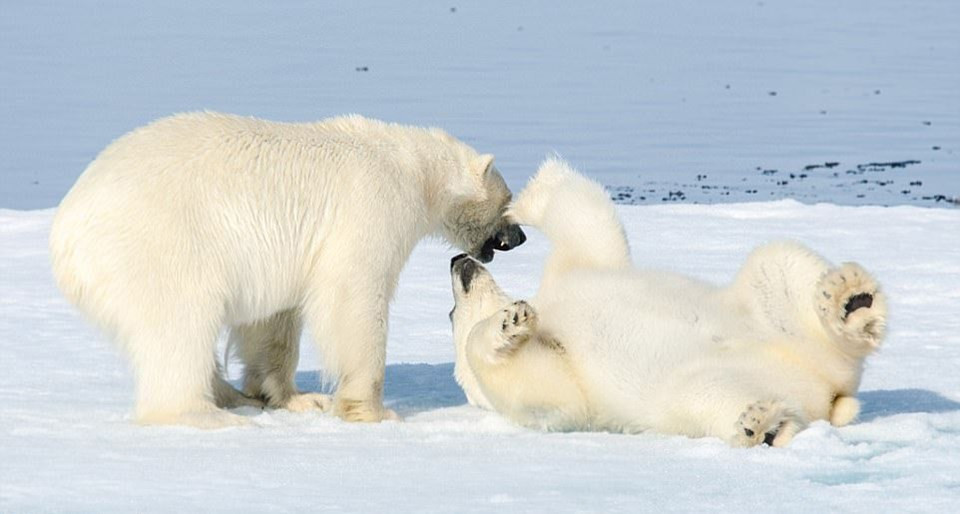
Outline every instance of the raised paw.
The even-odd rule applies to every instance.
[[[856,263],[846,263],[825,274],[819,281],[817,303],[820,316],[826,328],[847,348],[859,356],[868,354],[879,346],[885,334],[887,309],[885,296],[879,289],[879,285],[867,271]]]
[[[503,340],[501,346],[497,348],[498,352],[509,352],[530,338],[536,329],[537,323],[537,316],[535,311],[526,301],[516,301],[501,311],[500,315],[501,329]]]
[[[793,409],[788,408],[782,401],[774,400],[765,400],[751,404],[739,417],[735,425],[736,434],[732,442],[736,446],[749,447],[761,444],[778,447],[786,446],[798,431],[804,427],[802,421]]]

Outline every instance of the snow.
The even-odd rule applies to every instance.
[[[451,249],[434,241],[418,247],[403,275],[392,313],[385,392],[387,404],[400,412],[406,420],[372,425],[347,424],[325,414],[238,410],[259,426],[206,432],[182,427],[139,427],[130,422],[132,379],[117,351],[61,298],[50,278],[45,242],[53,210],[0,212],[0,511],[203,511],[580,512],[697,511],[705,510],[950,512],[960,501],[960,260],[960,211],[953,209],[806,205],[790,200],[762,203],[620,207],[638,265],[684,272],[718,282],[728,281],[754,244],[787,237],[810,245],[835,262],[856,260],[875,273],[891,297],[890,336],[881,352],[869,359],[860,396],[864,406],[860,422],[838,429],[818,421],[786,448],[733,449],[714,439],[594,433],[545,434],[518,428],[496,414],[468,407],[452,376],[453,346],[446,314],[453,302],[447,272]],[[511,295],[528,296],[536,289],[547,246],[541,235],[531,231],[527,245],[497,257],[490,269]],[[313,347],[305,338],[297,382],[305,389],[321,389]],[[235,362],[230,371],[235,380],[241,367]]]

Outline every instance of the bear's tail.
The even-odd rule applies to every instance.
[[[632,265],[630,252],[624,229],[613,204],[602,186],[584,176],[558,158],[548,158],[511,205],[508,214],[518,223],[535,227],[546,235],[553,245],[553,252],[548,262],[548,272],[558,272],[576,269],[623,269]]]

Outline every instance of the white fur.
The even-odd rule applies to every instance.
[[[458,262],[452,269],[456,307],[452,318],[457,352],[456,375],[472,403],[498,411],[524,425],[553,430],[655,431],[660,433],[718,437],[737,447],[767,442],[781,447],[812,420],[826,419],[840,426],[854,420],[859,408],[856,398],[864,358],[881,344],[885,329],[886,302],[875,281],[855,263],[834,268],[813,252],[795,243],[774,243],[754,250],[731,285],[720,287],[669,272],[634,269],[621,223],[603,188],[556,160],[549,160],[516,199],[509,212],[517,221],[543,230],[553,244],[539,292],[529,303],[509,299],[480,265]],[[845,314],[846,301],[860,293],[872,294],[872,305]],[[465,266],[476,266],[468,291],[461,284]]]
[[[281,123],[214,113],[188,113],[162,119],[117,139],[92,162],[60,205],[49,237],[54,275],[65,296],[114,337],[130,358],[137,377],[136,417],[142,423],[184,423],[218,427],[243,421],[217,407],[250,403],[297,409],[327,407],[331,403],[318,395],[300,396],[293,384],[301,326],[305,322],[312,330],[329,374],[340,383],[332,409],[349,420],[378,420],[387,415],[381,404],[388,307],[401,270],[415,244],[425,236],[438,235],[472,253],[502,224],[509,193],[489,155],[482,155],[440,130],[408,127],[351,116],[314,123]],[[232,344],[248,367],[244,396],[219,378],[213,350],[222,326],[233,327]]]

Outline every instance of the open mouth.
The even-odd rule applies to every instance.
[[[512,224],[506,226],[484,242],[480,249],[473,256],[482,263],[487,263],[492,261],[494,257],[494,251],[508,251],[516,247],[521,245],[526,241],[526,237],[519,225]]]
[[[483,263],[488,263],[492,261],[494,257],[494,251],[499,247],[499,243],[494,236],[483,243],[483,245],[474,257]]]

